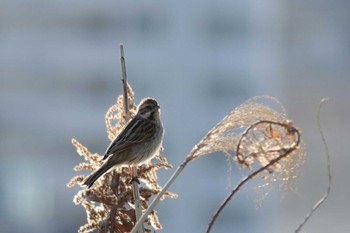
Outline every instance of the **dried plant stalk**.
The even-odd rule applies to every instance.
[[[316,203],[311,209],[309,213],[308,213],[295,231],[295,233],[299,233],[305,225],[313,215],[316,210],[327,200],[330,194],[332,186],[332,179],[331,166],[330,155],[328,147],[320,121],[320,114],[321,108],[325,102],[329,100],[328,98],[324,98],[326,99],[322,99],[318,108],[317,115],[317,124],[323,145],[324,145],[325,153],[327,161],[328,185],[327,190],[323,196],[323,197],[319,199]]]
[[[128,101],[128,88],[129,88],[127,79],[126,64],[124,54],[124,48],[123,44],[120,44],[120,54],[121,74],[122,79],[121,77],[123,92],[123,103],[125,115],[127,122],[130,118],[129,105],[127,99]],[[132,182],[133,189],[134,205],[136,220],[136,221],[141,217],[142,213],[139,188],[138,182]],[[132,165],[130,169],[132,169],[132,173],[136,178],[138,175],[137,170],[137,166]],[[144,233],[144,227],[141,227],[138,233]]]
[[[79,233],[87,233],[96,230],[100,233],[105,232],[130,232],[135,224],[136,220],[134,209],[134,200],[132,186],[130,183],[131,177],[127,167],[121,167],[117,169],[113,169],[98,179],[90,189],[81,189],[74,197],[74,204],[81,205],[85,208],[87,216],[87,223],[78,230]],[[163,168],[167,169],[172,167],[161,153],[163,148],[160,148],[156,155],[153,163],[149,163],[138,167],[137,171],[140,176],[140,181],[146,186],[140,188],[140,196],[141,206],[143,210],[147,209],[149,199],[158,194],[162,188],[158,183],[157,178],[157,170]],[[123,95],[117,97],[117,103],[111,106],[108,110],[105,116],[105,120],[107,131],[107,136],[111,141],[115,138],[127,123],[123,105]],[[102,165],[102,156],[96,153],[92,153],[84,146],[75,139],[72,139],[72,143],[76,148],[79,155],[83,156],[86,161],[73,168],[78,171],[85,169],[95,171]],[[155,212],[145,221],[146,227],[145,232],[151,232],[151,229],[161,229],[161,225]],[[133,100],[134,94],[130,85],[127,85],[129,111],[131,116],[134,116],[136,109],[136,105]],[[81,185],[86,176],[80,175],[74,177],[68,182],[67,186],[72,187],[77,184]],[[162,197],[177,198],[176,194],[167,191]]]

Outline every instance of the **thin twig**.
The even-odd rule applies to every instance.
[[[123,44],[120,44],[120,57],[121,73],[122,79],[121,77],[123,92],[123,96],[124,106],[126,121],[128,120],[129,116],[128,96],[127,89],[127,79],[126,66],[124,54],[124,49]]]
[[[300,142],[300,134],[298,130],[293,128],[291,129],[296,132],[298,137],[296,142],[295,145],[288,149],[284,151],[284,154],[282,154],[278,157],[272,160],[266,165],[253,172],[249,175],[242,179],[231,192],[225,199],[224,201],[217,210],[209,223],[207,228],[206,233],[209,233],[215,222],[221,213],[223,209],[224,209],[231,199],[239,190],[244,184],[256,176],[261,172],[265,170],[269,169],[269,167],[276,163],[296,149],[299,146]],[[255,127],[256,124],[251,125],[246,131],[247,133],[250,128]]]
[[[113,233],[115,232],[116,226],[116,214],[117,210],[116,205],[113,205],[111,208],[110,214],[109,219],[110,217],[110,232]]]
[[[120,44],[120,58],[121,70],[123,93],[124,106],[126,121],[126,123],[129,119],[130,114],[129,113],[128,99],[127,86],[127,77],[125,60],[124,53],[124,48],[123,44]],[[135,207],[135,211],[136,221],[141,218],[142,213],[139,188],[137,182],[132,182],[133,188],[133,192]],[[137,176],[137,170],[136,166],[132,166],[132,171],[134,176]],[[144,230],[143,226],[139,228],[139,233],[143,233],[145,231]]]
[[[326,98],[322,99],[318,108],[317,117],[317,126],[319,130],[323,144],[325,149],[327,162],[328,178],[328,185],[327,190],[323,197],[317,202],[306,216],[302,223],[299,226],[295,231],[295,233],[296,233],[300,232],[302,228],[307,222],[316,210],[326,201],[329,196],[331,190],[332,182],[331,169],[330,156],[329,151],[320,121],[320,111],[323,104],[324,103],[330,99]]]

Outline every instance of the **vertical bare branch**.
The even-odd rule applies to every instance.
[[[123,93],[124,106],[126,121],[128,121],[130,116],[129,111],[128,101],[127,82],[127,77],[125,60],[124,53],[124,48],[123,44],[120,44],[120,55],[121,69]],[[135,209],[136,221],[141,217],[142,213],[139,188],[137,182],[132,182],[133,188],[133,192],[135,205]],[[132,171],[134,176],[137,176],[137,170],[136,166],[132,166]],[[141,227],[140,227],[138,233],[143,233],[145,228]]]
[[[302,222],[295,231],[295,233],[296,233],[300,232],[303,227],[307,222],[316,210],[326,201],[329,196],[331,190],[332,182],[331,169],[330,156],[328,147],[320,121],[320,112],[321,108],[325,102],[329,100],[328,98],[324,98],[326,99],[322,99],[318,108],[317,115],[317,126],[319,130],[321,137],[321,139],[325,149],[327,162],[328,180],[328,185],[327,190],[323,197],[315,204]]]
[[[124,54],[124,48],[123,44],[120,44],[120,57],[121,73],[121,77],[123,92],[123,98],[126,121],[128,121],[129,115],[129,110],[128,101],[127,83],[127,79],[126,66]]]

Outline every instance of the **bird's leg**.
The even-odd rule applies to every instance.
[[[138,182],[136,183],[140,184],[139,177],[138,176],[134,174],[133,169],[133,167],[131,166],[129,166],[130,174],[132,178],[131,177],[130,184],[134,183],[132,182]]]

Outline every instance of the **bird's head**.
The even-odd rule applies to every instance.
[[[155,117],[159,115],[160,109],[160,107],[155,99],[151,98],[146,98],[142,100],[141,101],[138,107],[138,111],[137,114],[140,115],[145,118],[148,119],[154,120]]]

